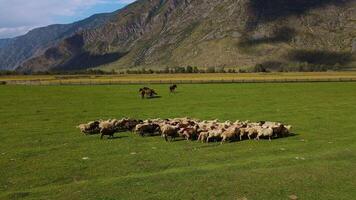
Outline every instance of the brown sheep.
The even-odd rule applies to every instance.
[[[282,127],[280,132],[278,136],[279,137],[285,137],[289,136],[289,135],[291,132],[292,126],[288,125],[286,126],[282,125],[284,126]]]
[[[76,127],[79,128],[81,132],[87,135],[90,134],[98,134],[100,133],[100,129],[99,127],[100,121],[93,121],[91,122],[90,122],[86,124],[80,124],[80,125]]]
[[[140,124],[136,125],[135,130],[135,132],[142,136],[143,137],[147,133],[151,135],[152,135],[159,131],[159,126],[158,124],[150,123],[146,123],[144,124]]]
[[[172,138],[171,139],[170,141],[173,141],[178,135],[178,128],[170,125],[165,124],[160,127],[160,132],[161,130],[162,137],[164,137],[166,141],[168,141],[168,137]]]
[[[123,119],[119,121],[118,121],[117,125],[119,130],[122,131],[133,131],[136,126],[137,125],[141,123],[143,123],[143,121],[141,120],[131,119],[127,119],[125,118]]]
[[[101,139],[103,139],[104,136],[107,135],[110,137],[108,138],[113,138],[114,134],[118,131],[117,127],[115,125],[115,121],[109,121],[111,120],[107,121],[101,122],[99,126],[100,128]]]
[[[197,131],[199,127],[197,125],[193,127],[183,128],[178,132],[187,140],[192,139],[192,140],[197,138],[198,136],[198,131]]]
[[[237,126],[234,126],[230,127],[221,134],[222,139],[221,144],[225,142],[227,140],[231,140],[238,137],[240,134],[240,130]]]

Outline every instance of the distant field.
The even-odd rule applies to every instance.
[[[152,85],[162,97],[149,100],[141,100],[137,93],[138,85],[90,86],[0,86],[0,199],[23,199],[27,200],[50,199],[95,199],[103,200],[126,199],[252,199],[270,200],[289,199],[288,195],[295,195],[300,199],[330,199],[347,200],[354,199],[356,195],[356,105],[356,83],[322,83],[272,84],[189,84],[179,85],[178,94],[169,95],[167,85]],[[237,120],[264,120],[281,121],[293,125],[296,136],[270,141],[245,141],[221,145],[213,143],[205,144],[183,141],[167,143],[160,137],[150,137],[142,138],[131,133],[116,134],[122,138],[111,140],[100,140],[98,136],[84,136],[75,128],[77,124],[100,118],[119,118],[129,116],[142,119],[159,117],[163,118],[188,116],[204,119]]]
[[[109,84],[134,82],[132,83],[149,82],[161,82],[197,81],[195,82],[204,81],[244,81],[242,80],[251,81],[255,80],[258,81],[265,81],[302,80],[315,79],[326,80],[330,79],[334,80],[343,79],[352,79],[356,80],[356,72],[306,72],[304,73],[235,73],[211,74],[207,73],[201,74],[155,74],[133,75],[55,75],[16,76],[0,76],[0,81],[7,81],[10,83],[14,83],[18,84],[22,82],[27,82],[32,81],[33,84],[37,83],[42,84],[68,84],[72,83],[77,84],[83,83],[84,84],[96,84],[105,83]]]

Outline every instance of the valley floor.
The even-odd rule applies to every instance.
[[[0,87],[0,199],[64,199],[100,199],[104,200],[123,199],[259,199],[289,199],[292,194],[301,199],[353,199],[356,195],[356,91],[356,83],[352,82],[318,83],[222,84],[190,84],[178,85],[177,94],[169,94],[168,85],[161,84],[149,85],[157,90],[161,98],[141,100],[137,92],[140,85],[57,86],[26,86],[4,85]],[[161,137],[140,137],[132,133],[118,133],[116,139],[100,141],[99,136],[83,136],[75,125],[97,119],[132,117],[142,119],[180,117],[185,116],[204,119],[237,120],[235,119],[257,121],[262,120],[279,121],[293,125],[296,136],[272,140],[235,142],[222,145],[215,143],[204,144],[190,141],[165,142]],[[181,75],[180,78],[188,78],[196,75]],[[205,74],[197,76],[208,77],[213,75]],[[265,77],[256,73],[256,77]],[[222,76],[236,76],[226,74]]]

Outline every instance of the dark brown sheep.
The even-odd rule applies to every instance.
[[[159,127],[160,128],[158,124],[150,123],[146,123],[144,124],[140,124],[136,125],[135,130],[136,133],[142,136],[145,136],[145,134],[149,134],[152,135],[159,131]]]

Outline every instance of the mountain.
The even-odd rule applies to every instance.
[[[206,0],[140,0],[112,14],[111,18],[97,26],[70,32],[70,36],[57,40],[45,51],[41,51],[31,58],[20,64],[17,70],[27,72],[46,71],[76,70],[99,67],[106,70],[138,67],[157,68],[183,66],[213,67],[249,67],[261,64],[271,67],[285,66],[289,67],[313,65],[318,66],[343,66],[355,67],[353,48],[355,39],[356,5],[356,0]]]
[[[14,69],[20,65],[24,61],[33,57],[43,54],[49,47],[54,46],[58,44],[66,38],[71,36],[76,33],[86,29],[92,29],[98,27],[106,22],[116,14],[114,13],[107,14],[100,14],[94,15],[84,20],[75,23],[63,25],[51,25],[46,27],[34,29],[25,35],[21,36],[11,39],[0,39],[0,69],[5,69],[10,70]]]
[[[0,48],[1,48],[6,45],[7,45],[10,40],[11,39],[0,39]]]

